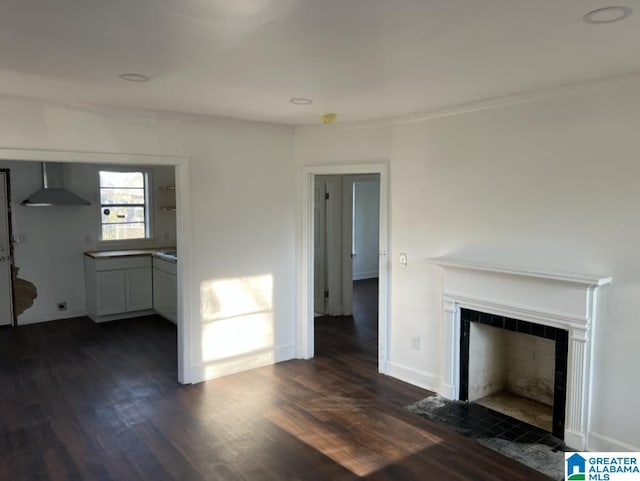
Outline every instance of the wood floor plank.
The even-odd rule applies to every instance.
[[[547,477],[405,410],[405,406],[431,393],[377,373],[376,281],[358,281],[354,297],[354,317],[316,319],[316,357],[310,361],[295,360],[242,373],[193,386],[180,386],[176,381],[176,327],[156,316],[97,324],[85,318],[54,321],[43,324],[0,329],[0,479],[31,480],[155,480],[287,481],[424,480],[446,481],[543,480]]]

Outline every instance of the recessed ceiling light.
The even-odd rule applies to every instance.
[[[313,103],[312,99],[307,98],[303,98],[295,97],[290,99],[290,103],[297,105],[302,105],[300,106],[309,105]]]
[[[134,82],[146,82],[150,80],[150,77],[149,77],[145,75],[133,73],[125,73],[118,75],[118,77],[123,80]]]
[[[624,6],[610,6],[608,7],[598,8],[587,13],[583,16],[583,20],[587,23],[594,24],[603,24],[616,22],[628,17],[634,12],[630,7]]]

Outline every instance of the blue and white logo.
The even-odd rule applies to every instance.
[[[571,481],[578,480],[585,480],[586,466],[586,459],[578,453],[573,453],[571,456],[569,452],[565,454],[566,464],[566,479]]]
[[[565,454],[565,481],[580,481],[584,480],[595,481],[628,481],[633,480],[640,481],[640,453],[620,452],[589,452],[573,453],[569,452]]]

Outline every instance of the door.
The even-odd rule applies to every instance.
[[[9,325],[13,323],[13,305],[12,274],[11,237],[10,233],[9,206],[8,171],[1,171],[0,174],[0,325]]]
[[[325,292],[327,288],[326,281],[326,265],[327,261],[326,256],[326,204],[327,182],[323,179],[316,176],[314,188],[314,292],[314,312],[318,314],[326,314],[326,301]]]

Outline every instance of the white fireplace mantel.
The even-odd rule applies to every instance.
[[[569,332],[566,412],[565,425],[565,443],[572,448],[586,450],[590,422],[592,342],[593,328],[601,308],[601,287],[610,283],[612,277],[568,274],[491,265],[444,257],[429,259],[445,271],[443,297],[443,328],[444,352],[441,394],[450,399],[459,399],[460,347],[460,309],[465,308],[563,329]]]

